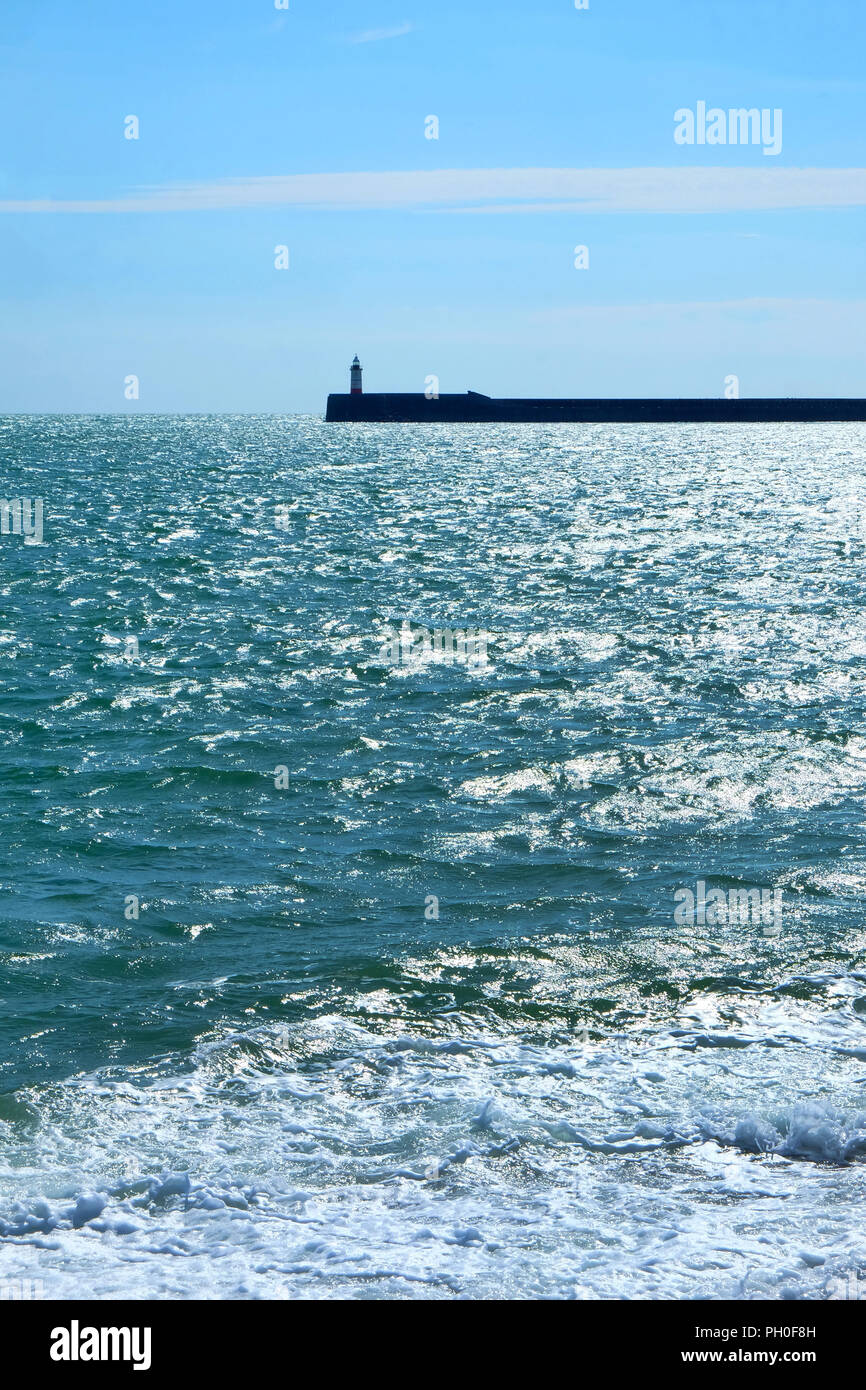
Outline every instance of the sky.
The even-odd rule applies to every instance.
[[[328,391],[347,391],[350,360],[361,356],[367,390],[422,391],[434,375],[440,390],[510,396],[721,396],[733,375],[742,395],[866,395],[866,6],[859,0],[592,0],[400,0],[144,0],[3,0],[0,57],[0,412],[323,412]],[[767,112],[758,143],[731,143],[730,110]]]

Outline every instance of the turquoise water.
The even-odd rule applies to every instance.
[[[49,1297],[825,1297],[829,1278],[866,1263],[858,1222],[866,1154],[864,921],[866,429],[862,426],[325,426],[318,418],[139,417],[0,418],[2,494],[43,500],[43,539],[0,535],[3,794],[0,810],[0,1278],[39,1278]],[[781,922],[675,920],[678,891],[782,890]],[[384,633],[403,624],[488,633],[484,666],[427,652],[396,664],[383,655]]]

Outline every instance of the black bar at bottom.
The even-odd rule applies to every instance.
[[[29,1372],[47,1376],[49,1384],[108,1372],[113,1376],[220,1375],[265,1373],[274,1360],[289,1381],[318,1375],[331,1379],[344,1370],[370,1378],[405,1379],[413,1370],[401,1351],[400,1333],[412,1333],[417,1348],[428,1346],[428,1367],[449,1376],[460,1366],[466,1375],[469,1347],[477,1346],[478,1365],[488,1379],[500,1357],[509,1366],[518,1342],[530,1363],[552,1355],[571,1363],[577,1379],[597,1378],[599,1360],[609,1376],[667,1374],[676,1367],[690,1379],[700,1379],[708,1369],[736,1374],[742,1368],[759,1367],[767,1377],[805,1368],[825,1379],[854,1365],[862,1342],[862,1313],[850,1302],[701,1302],[659,1303],[618,1301],[525,1304],[485,1302],[470,1310],[467,1300],[433,1300],[435,1308],[412,1301],[386,1307],[365,1299],[334,1306],[334,1302],[132,1302],[32,1303],[0,1302],[0,1335],[8,1357],[17,1346]],[[459,1304],[453,1311],[445,1310],[446,1301]]]

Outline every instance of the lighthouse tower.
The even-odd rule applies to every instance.
[[[350,393],[353,395],[359,395],[363,393],[362,378],[362,367],[356,353],[351,367],[350,382]]]

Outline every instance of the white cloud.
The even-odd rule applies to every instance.
[[[0,200],[0,213],[116,213],[208,211],[281,205],[336,210],[410,209],[473,213],[533,213],[573,211],[583,213],[692,213],[860,207],[866,205],[866,169],[686,167],[607,169],[474,169],[300,174],[257,177],[154,188],[110,198],[71,200]]]
[[[753,297],[744,299],[677,301],[648,301],[644,303],[611,305],[568,305],[534,311],[528,316],[536,322],[553,322],[617,320],[692,319],[702,324],[713,314],[742,322],[768,324],[797,315],[804,319],[832,314],[855,323],[862,323],[866,307],[866,299],[838,299],[774,297]]]
[[[413,32],[413,25],[407,21],[401,25],[395,27],[367,30],[351,36],[348,41],[353,44],[363,44],[401,37]]]
[[[692,371],[698,364],[725,358],[731,365],[724,370],[744,374],[744,392],[759,395],[752,384],[759,376],[776,377],[775,385],[763,389],[784,394],[863,394],[864,351],[862,330],[866,301],[857,299],[758,297],[722,300],[649,301],[644,303],[565,305],[533,310],[526,315],[525,342],[542,340],[548,349],[566,353],[577,344],[591,344],[593,362],[584,369],[598,374],[602,363],[609,372],[614,362],[634,363],[639,374],[661,373],[676,360],[682,371]],[[832,385],[834,375],[844,376],[845,386]],[[793,362],[797,370],[783,386]],[[676,394],[672,372],[669,390]],[[815,377],[825,382],[816,389]]]

